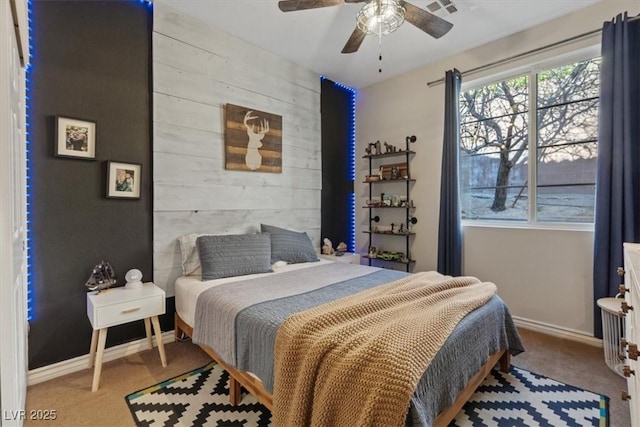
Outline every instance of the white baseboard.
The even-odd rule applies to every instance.
[[[599,347],[603,346],[602,340],[591,336],[583,332],[524,318],[513,316],[516,326],[526,329]],[[88,368],[88,354],[32,370],[28,371],[28,385],[33,385]],[[105,349],[103,359],[104,363],[105,362],[128,356],[148,349],[147,345],[146,338],[137,340]],[[174,331],[167,331],[162,333],[163,339],[163,343],[169,343],[175,340]]]
[[[89,354],[42,367],[29,371],[27,376],[28,386],[33,385],[88,368]],[[138,340],[111,347],[105,349],[102,362],[106,362],[134,354],[148,349],[147,341],[146,337]],[[162,337],[163,343],[166,344],[175,341],[173,329],[172,331],[163,332]],[[156,341],[154,336],[154,348],[156,345]]]
[[[601,339],[596,338],[584,332],[558,326],[524,318],[513,316],[516,326],[537,332],[587,344],[598,347],[603,347],[603,343]]]

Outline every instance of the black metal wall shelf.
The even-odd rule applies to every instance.
[[[405,190],[405,194],[407,206],[364,206],[365,209],[369,209],[369,229],[362,232],[369,234],[369,253],[361,257],[368,260],[368,265],[372,265],[372,261],[381,261],[389,263],[404,264],[408,273],[411,267],[416,261],[411,259],[410,248],[410,238],[416,234],[413,232],[386,232],[374,231],[373,221],[377,222],[380,220],[379,216],[373,214],[373,209],[405,209],[406,213],[405,217],[407,229],[411,224],[415,224],[417,220],[412,212],[415,207],[410,197],[411,186],[416,180],[411,178],[410,167],[411,156],[416,152],[409,149],[409,144],[416,141],[416,136],[406,136],[406,150],[397,151],[399,150],[382,153],[369,153],[362,157],[369,160],[369,174],[364,184],[395,183],[404,182],[406,185]],[[374,236],[399,236],[405,238],[405,250],[403,260],[389,260],[372,256],[373,240]],[[372,175],[375,160],[392,157],[405,157],[406,164],[387,165],[387,174],[383,174],[383,167],[386,165],[378,165],[380,169],[379,179],[369,179]],[[397,166],[393,172],[402,171],[400,178],[392,178],[397,174],[392,174],[389,179],[388,166]],[[372,184],[369,187],[369,201],[373,198]],[[369,151],[374,144],[369,144]],[[381,199],[380,203],[384,203]]]

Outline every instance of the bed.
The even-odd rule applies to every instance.
[[[178,278],[175,284],[176,313],[175,322],[176,337],[187,335],[230,373],[230,400],[235,404],[241,400],[241,385],[270,410],[274,407],[274,351],[277,332],[282,322],[292,314],[406,278],[408,273],[366,266],[319,260],[315,262],[303,262],[274,267],[268,272],[204,280],[197,274]],[[508,372],[510,356],[525,350],[506,306],[499,296],[494,295],[484,304],[463,317],[441,347],[418,382],[405,415],[405,426],[447,426],[492,368],[499,363],[502,371]],[[435,281],[442,280],[442,275],[430,271],[429,276]]]

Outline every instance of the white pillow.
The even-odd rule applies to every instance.
[[[275,269],[286,266],[288,263],[285,261],[279,260],[272,264],[272,268]]]
[[[191,233],[180,237],[178,239],[180,243],[182,260],[182,265],[183,275],[187,276],[194,275],[202,275],[199,255],[196,243],[198,237],[202,235],[202,234]]]

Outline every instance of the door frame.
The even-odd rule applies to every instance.
[[[26,68],[29,62],[29,43],[28,8],[26,0],[11,0],[7,2],[0,1],[0,74],[0,128],[3,141],[11,141],[0,146],[0,304],[12,303],[16,289],[24,295],[25,308],[22,312],[26,318],[14,320],[14,310],[2,309],[0,314],[3,318],[0,323],[1,359],[8,361],[10,366],[3,362],[0,371],[0,406],[2,413],[0,424],[6,427],[21,426],[25,417],[26,391],[26,377],[28,368],[26,343],[28,328],[26,316],[27,272],[24,266],[26,251],[25,197],[21,197],[23,205],[18,208],[24,213],[18,217],[22,231],[20,236],[14,235],[15,190],[26,192],[22,187],[25,181],[26,171],[23,161],[26,153],[21,154],[22,159],[18,167],[12,154],[15,149],[26,150],[25,79]],[[13,90],[9,87],[17,80],[21,129],[18,147],[14,147],[14,141],[10,138],[14,130],[11,126]],[[14,338],[20,335],[24,337],[19,341],[24,344],[22,349],[7,348],[7,342],[15,342]],[[17,266],[21,272],[17,277],[21,277],[22,289],[14,287]],[[19,72],[13,74],[11,64],[15,59],[19,60]],[[24,380],[15,385],[16,375],[24,375]],[[17,59],[14,51],[12,32],[17,43]],[[14,362],[25,372],[11,372],[15,368]],[[15,244],[18,238],[22,241],[19,249],[15,250]],[[16,261],[20,261],[20,265],[16,265]]]

